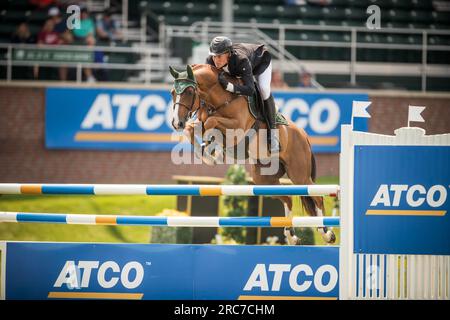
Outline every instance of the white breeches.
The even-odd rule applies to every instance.
[[[264,72],[256,77],[257,79],[257,84],[261,94],[263,98],[263,100],[267,100],[270,96],[271,92],[271,80],[272,68],[272,64],[271,61],[269,65]]]

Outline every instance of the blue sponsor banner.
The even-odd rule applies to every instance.
[[[173,130],[168,122],[171,118],[166,114],[170,111],[171,103],[171,96],[169,90],[126,90],[122,89],[48,88],[46,92],[46,147],[53,149],[92,149],[170,151],[175,143],[171,136]]]
[[[354,203],[355,217],[354,224],[355,236],[354,249],[355,253],[417,254],[444,255],[450,255],[450,239],[449,235],[450,227],[450,147],[446,146],[355,146],[355,178]]]
[[[339,94],[317,93],[299,93],[275,92],[274,97],[279,110],[284,116],[293,121],[296,126],[304,129],[309,136],[313,147],[313,152],[327,152],[331,153],[340,152],[340,135],[341,125],[351,123],[352,105],[352,101],[369,101],[368,94]],[[367,132],[368,128],[368,118],[354,118],[354,130]]]
[[[300,247],[278,246],[200,246],[195,265],[201,267],[194,269],[196,282],[196,299],[234,299],[241,299],[246,298],[257,299],[263,296],[279,297],[328,298],[339,298],[339,247],[304,246]]]
[[[54,243],[8,242],[6,253],[6,299],[96,299],[103,298],[159,300],[200,299],[216,299],[235,300],[240,298],[260,296],[334,298],[338,297],[339,247],[239,246],[190,245],[122,244]]]
[[[46,92],[46,147],[52,149],[86,149],[170,151],[179,139],[171,135],[174,131],[171,125],[172,98],[168,89],[154,90],[63,88],[48,88]],[[281,92],[275,92],[274,96],[279,110],[299,127],[304,128],[310,136],[314,152],[340,152],[340,128],[342,124],[350,123],[352,100],[359,100],[368,101],[368,94],[332,94],[322,93],[318,94]],[[355,121],[355,129],[362,131],[367,131],[367,118],[362,118]]]

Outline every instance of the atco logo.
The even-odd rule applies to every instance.
[[[447,211],[442,209],[446,202],[448,193],[448,189],[450,186],[438,185],[433,185],[429,187],[418,184],[414,185],[398,184],[382,184],[379,187],[369,206],[376,209],[367,210],[366,214],[381,215],[445,215]],[[424,208],[428,210],[417,210]]]
[[[96,273],[96,284],[105,289],[109,289],[114,287],[120,283],[125,289],[132,289],[136,288],[142,283],[144,275],[144,269],[141,263],[133,261],[127,263],[121,268],[115,261],[108,261],[101,263],[98,261],[79,261],[77,265],[74,261],[66,261],[66,262],[53,286],[56,287],[61,287],[66,284],[68,289],[78,289],[91,287],[91,274]]]
[[[276,103],[283,114],[294,122],[296,126],[304,129],[309,126],[310,129],[316,133],[321,134],[329,133],[336,129],[340,122],[341,113],[339,105],[333,99],[325,98],[319,99],[310,105],[303,99],[299,98],[294,98],[290,99],[276,99]]]
[[[338,280],[338,271],[334,266],[327,264],[321,266],[314,272],[310,265],[302,264],[292,266],[291,264],[270,264],[266,266],[265,264],[257,264],[249,278],[243,290],[246,291],[250,291],[256,288],[264,292],[270,291],[275,292],[280,291],[284,274],[289,278],[288,284],[289,282],[290,289],[296,292],[304,292],[308,290],[313,286],[319,293],[326,293],[331,291],[336,287]],[[273,280],[270,285],[269,281],[268,273],[273,273]]]
[[[171,117],[165,114],[172,110],[162,96],[158,95],[151,95],[143,96],[136,94],[116,94],[112,95],[106,94],[99,94],[91,106],[81,125],[81,128],[87,130],[98,126],[102,129],[114,129],[123,130],[127,129],[132,121],[142,130],[154,130],[159,128]],[[134,114],[134,118],[129,118]],[[170,127],[170,123],[165,123]]]
[[[137,94],[99,94],[90,107],[81,124],[81,129],[87,130],[91,129],[118,130],[124,130],[129,129],[130,125],[135,123],[139,129],[148,131],[158,129],[165,124],[168,128],[172,128],[170,122],[172,118],[172,101],[166,101],[161,95],[153,94],[144,96]],[[319,99],[310,105],[304,99],[298,98],[287,99],[283,98],[277,98],[276,103],[278,108],[285,116],[293,121],[295,125],[301,128],[309,127],[314,132],[318,134],[324,134],[329,133],[336,129],[340,122],[341,113],[339,105],[332,99],[327,98]]]

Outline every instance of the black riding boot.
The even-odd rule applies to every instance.
[[[270,148],[271,154],[273,154],[279,152],[279,138],[277,133],[277,135],[273,134],[272,136],[271,131],[275,129],[276,129],[275,121],[276,113],[276,109],[274,99],[272,95],[270,95],[270,97],[266,100],[264,100],[264,103],[270,128],[269,140],[270,142]]]

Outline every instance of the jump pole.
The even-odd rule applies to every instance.
[[[94,225],[155,226],[180,227],[336,227],[340,225],[340,217],[294,217],[290,218],[284,217],[178,217],[141,216],[109,215],[73,214],[47,213],[0,212],[0,222],[33,223],[48,223],[71,224]]]
[[[306,196],[337,196],[340,190],[339,185],[233,185],[190,185],[162,184],[158,185],[128,184],[32,184],[0,183],[0,194],[45,195],[169,195],[192,196],[218,196],[222,195],[239,196],[275,196],[279,195]]]

